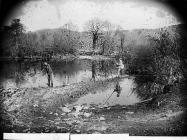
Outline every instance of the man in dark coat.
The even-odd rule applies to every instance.
[[[53,87],[53,78],[52,75],[53,77],[53,72],[50,65],[46,62],[44,62],[44,67],[48,76],[48,85],[49,87]]]

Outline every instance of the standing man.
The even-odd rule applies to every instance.
[[[119,63],[117,64],[118,70],[118,76],[120,76],[122,72],[122,69],[124,69],[124,65],[122,59],[123,58],[119,58]]]
[[[47,62],[44,62],[44,69],[45,69],[48,76],[48,85],[49,87],[53,87],[53,82],[52,75],[53,77],[53,72],[50,66]]]

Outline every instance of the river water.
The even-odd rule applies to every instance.
[[[59,61],[51,62],[50,64],[52,68],[54,74],[53,79],[54,87],[76,83],[83,81],[86,82],[92,80],[101,80],[109,78],[117,77],[117,69],[115,66],[115,61],[111,60],[104,60],[96,61],[85,59],[76,59],[71,61]],[[43,87],[47,87],[47,75],[40,70],[42,70],[42,66],[41,62],[32,62],[28,61],[20,62],[12,62],[1,62],[0,83],[1,87],[6,88],[20,88]],[[118,94],[117,92],[110,96],[114,90],[116,83],[112,83],[105,87],[99,88],[89,93],[78,98],[73,104],[102,104],[108,99],[107,103],[105,104],[112,105],[118,104],[123,105],[128,105],[136,103],[140,101],[136,93],[131,94],[133,89],[137,86],[133,78],[125,78],[121,80],[120,79],[119,84],[121,88],[121,92]]]

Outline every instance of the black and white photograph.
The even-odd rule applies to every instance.
[[[187,136],[185,127],[187,126],[186,114],[187,86],[186,88],[187,68],[187,29],[186,25],[187,1],[183,0],[179,1],[175,0],[17,0],[0,0],[0,18],[1,22],[0,27],[0,100],[1,132],[11,134],[19,134],[28,135],[32,133],[37,134],[68,134],[72,135],[93,134],[127,134],[130,136]],[[3,139],[16,139],[16,137],[7,137]],[[69,136],[65,139],[72,139]]]

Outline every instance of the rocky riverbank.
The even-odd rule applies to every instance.
[[[1,107],[2,120],[1,125],[4,132],[22,132],[26,133],[45,132],[57,132],[64,133],[68,132],[75,133],[130,133],[130,135],[184,135],[185,118],[184,117],[185,109],[181,102],[182,97],[178,94],[173,93],[169,93],[161,95],[156,98],[132,105],[124,106],[126,105],[118,105],[112,106],[89,104],[91,105],[72,105],[71,103],[84,94],[86,94],[90,91],[101,87],[106,86],[112,82],[116,82],[119,78],[113,78],[108,80],[98,81],[82,82],[66,86],[61,86],[53,88],[34,88],[12,89],[1,89]]]

